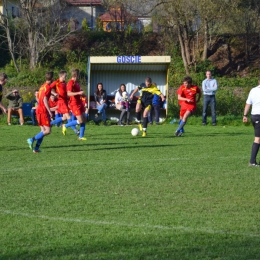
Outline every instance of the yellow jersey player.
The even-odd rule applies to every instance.
[[[130,97],[130,99],[133,99],[134,94],[138,92],[138,91],[142,91],[140,97],[137,101],[136,108],[136,115],[138,124],[140,131],[143,131],[142,135],[144,138],[147,134],[148,116],[149,111],[151,110],[153,98],[154,94],[155,94],[161,97],[162,101],[162,103],[165,99],[164,95],[161,92],[157,87],[156,84],[152,83],[152,79],[148,76],[145,80],[145,86],[142,85],[137,87],[133,92]],[[141,110],[144,109],[143,114],[143,125],[141,125]]]

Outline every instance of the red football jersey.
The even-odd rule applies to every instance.
[[[196,107],[196,94],[197,94],[201,93],[201,89],[194,85],[193,85],[189,88],[183,85],[177,90],[177,94],[184,98],[190,99],[193,102],[190,102],[179,100],[179,104],[182,106],[189,106]]]
[[[48,101],[49,105],[50,108],[57,106],[57,99],[53,100],[50,98],[49,99]]]
[[[38,101],[39,99],[38,105],[36,109],[36,113],[47,113],[47,110],[43,101],[44,97],[46,97],[48,101],[49,100],[51,93],[51,86],[49,84],[45,83],[40,87],[38,94]]]
[[[81,91],[80,86],[78,82],[71,79],[67,84],[67,91],[74,92],[79,92]],[[72,106],[81,104],[81,96],[79,95],[75,95],[77,96],[72,96],[68,97],[70,98],[69,102],[71,107]]]
[[[58,80],[54,81],[51,85],[51,88],[54,88],[57,94],[59,94],[58,97],[59,101],[60,99],[66,102],[67,104],[68,99],[66,86],[66,82],[60,82],[59,78]]]

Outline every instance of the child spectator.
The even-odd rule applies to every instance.
[[[127,96],[127,100],[128,98],[128,93],[127,93],[125,84],[121,84],[117,92],[116,91],[115,99],[115,103],[116,109],[120,110],[122,111],[120,115],[119,122],[118,120],[118,125],[123,126],[124,126],[122,122],[123,119],[126,114],[127,125],[131,124],[130,123],[130,114],[129,103],[128,101],[124,101],[123,98],[124,98],[123,95],[126,96]],[[128,105],[127,109],[126,110],[126,105],[124,108],[124,104],[127,103]],[[127,94],[124,94],[125,93]]]
[[[125,90],[123,93],[122,91],[121,103],[120,101],[121,109],[121,110],[125,108],[127,112],[129,109],[129,96],[127,92]]]

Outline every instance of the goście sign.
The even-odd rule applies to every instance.
[[[117,63],[141,63],[141,56],[117,56]]]

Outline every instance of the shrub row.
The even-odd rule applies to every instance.
[[[217,99],[216,106],[216,112],[218,116],[224,116],[228,115],[239,116],[243,115],[243,112],[246,100],[249,92],[251,88],[240,88],[236,87],[236,88],[233,87],[229,88],[225,87],[221,87],[216,93],[216,101]],[[169,99],[168,104],[169,117],[176,117],[178,118],[179,111],[179,107],[177,97],[176,90],[175,88],[172,95]],[[203,94],[200,101],[197,105],[197,108],[194,114],[196,116],[201,116],[202,114],[203,102]],[[210,116],[210,108],[208,108],[208,113]]]

